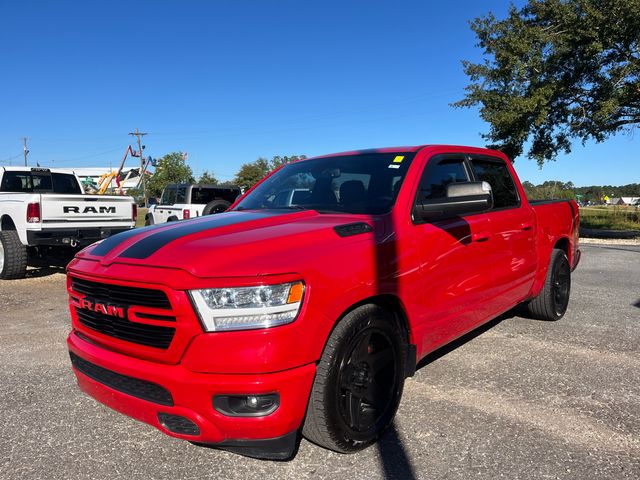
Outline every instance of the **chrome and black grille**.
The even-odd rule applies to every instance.
[[[117,373],[94,364],[83,359],[70,351],[70,356],[72,364],[77,370],[96,381],[113,389],[132,396],[158,404],[168,406],[174,406],[173,399],[170,392],[163,387],[157,384]]]
[[[122,314],[118,315],[107,314],[107,310],[96,308],[84,308],[76,306],[75,311],[79,322],[91,330],[122,340],[146,346],[162,349],[167,349],[172,342],[176,329],[171,324],[176,322],[176,318],[171,310],[171,305],[167,296],[163,291],[144,288],[122,286],[95,282],[72,277],[71,288],[74,292],[83,295],[83,299],[90,299],[91,305],[114,306],[120,308],[125,312],[124,319]],[[157,313],[137,312],[137,316],[141,319],[168,322],[168,326],[154,325],[128,320],[128,309],[134,306],[161,309],[166,310],[166,315]],[[80,300],[81,306],[84,300]]]
[[[100,333],[123,340],[147,346],[164,349],[168,348],[172,340],[175,333],[175,328],[151,325],[134,322],[121,318],[83,309],[76,308],[76,313],[79,321],[87,327]]]
[[[123,305],[135,305],[139,306],[163,309],[171,309],[171,305],[167,296],[163,291],[143,288],[107,284],[90,281],[73,277],[71,287],[74,291],[92,298],[99,299],[107,303],[113,303]]]

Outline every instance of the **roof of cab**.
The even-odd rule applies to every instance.
[[[67,169],[61,169],[41,167],[26,166],[2,166],[1,169],[5,171],[35,171],[57,173],[65,173],[67,174],[72,173]]]
[[[423,144],[425,145],[405,146],[365,149],[349,151],[316,156],[304,160],[308,160],[331,157],[338,156],[345,156],[362,154],[381,153],[400,153],[417,152],[422,149],[445,150],[453,153],[457,151],[461,151],[480,154],[489,154],[498,155],[504,157],[503,153],[498,151],[480,147],[458,145],[438,144]]]

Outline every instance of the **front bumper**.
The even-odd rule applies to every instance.
[[[122,413],[149,424],[171,436],[199,443],[216,446],[259,458],[286,459],[292,455],[297,432],[303,421],[315,372],[315,363],[275,373],[261,374],[219,374],[197,373],[189,370],[182,365],[166,365],[130,357],[105,349],[85,339],[73,330],[67,340],[70,353],[78,357],[111,376],[102,377],[83,367],[84,374],[74,364],[74,371],[80,388],[100,402]],[[228,417],[213,409],[213,396],[223,394],[243,395],[274,393],[280,394],[280,405],[272,414],[262,417]],[[189,433],[176,433],[174,426],[166,421],[166,415],[180,417],[198,427]],[[145,384],[159,386],[160,396],[137,393],[145,390]],[[129,385],[143,384],[141,389],[124,387],[129,377]],[[163,395],[162,390],[168,392],[169,400]]]

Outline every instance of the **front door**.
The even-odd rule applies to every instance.
[[[422,351],[429,351],[470,330],[487,319],[487,299],[493,280],[489,272],[495,259],[490,221],[486,214],[478,213],[428,222],[424,222],[414,217],[414,237],[420,260],[420,285],[415,297],[419,306],[416,327],[417,338],[423,338]],[[436,155],[428,160],[415,197],[417,203],[428,203],[431,199],[444,198],[447,184],[455,182],[467,182],[473,179],[465,155]]]

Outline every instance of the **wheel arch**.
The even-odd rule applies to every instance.
[[[557,240],[553,247],[553,249],[558,249],[562,250],[566,254],[568,259],[571,265],[570,248],[570,243],[568,238],[566,237],[561,237],[561,238]]]
[[[551,243],[547,244],[546,248],[544,249],[544,253],[540,254],[539,260],[538,271],[530,292],[528,299],[534,298],[540,293],[543,288],[553,251],[557,249],[563,251],[566,255],[570,265],[571,265],[573,260],[572,256],[570,239],[566,236],[562,236],[554,242],[550,248]]]
[[[17,230],[16,226],[13,220],[9,215],[6,214],[1,217],[0,222],[0,231]]]
[[[401,299],[395,294],[378,294],[364,298],[353,304],[341,313],[333,324],[331,331],[327,337],[328,339],[332,332],[338,324],[347,314],[361,306],[371,304],[379,306],[389,312],[393,317],[401,331],[405,339],[407,347],[407,361],[406,368],[407,376],[412,376],[415,372],[417,360],[416,343],[411,327],[408,315],[405,307]]]

